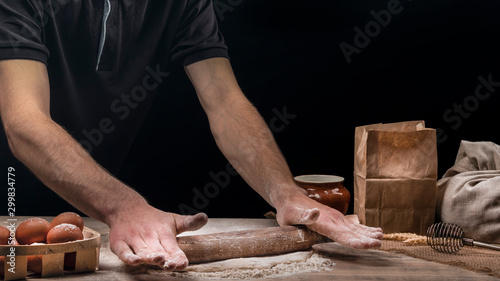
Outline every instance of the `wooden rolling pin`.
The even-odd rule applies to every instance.
[[[275,227],[238,231],[220,233],[179,237],[177,239],[178,244],[187,256],[190,264],[208,262],[236,258],[250,257],[281,254],[290,252],[310,249],[314,244],[332,241],[327,238],[307,229],[306,227],[286,226],[282,227]]]

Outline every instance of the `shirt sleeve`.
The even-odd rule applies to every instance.
[[[2,0],[0,3],[0,60],[11,59],[27,59],[40,61],[46,64],[49,56],[49,52],[44,43],[44,25],[46,18],[44,18],[43,8],[40,1],[18,0]]]
[[[200,0],[192,1],[188,0],[178,31],[176,35],[176,39],[172,49],[172,60],[184,66],[206,59],[216,57],[224,57],[229,58],[228,51],[222,35],[219,30],[212,2],[212,0]]]

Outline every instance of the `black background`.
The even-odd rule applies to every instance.
[[[354,46],[355,27],[362,29],[374,19],[370,12],[384,10],[391,1],[250,0],[216,1],[217,14],[222,32],[229,47],[233,68],[242,89],[268,123],[284,109],[295,117],[274,133],[294,175],[317,173],[333,174],[345,177],[345,186],[352,191],[354,128],[362,125],[425,119],[427,127],[440,128],[438,151],[440,176],[453,164],[460,140],[500,142],[498,127],[498,110],[500,87],[487,98],[473,105],[479,75],[500,82],[500,22],[498,15],[500,6],[497,1],[400,1],[401,13],[393,14],[388,25],[382,28],[360,52],[351,56],[352,62],[348,63],[339,46],[341,41]],[[214,181],[209,174],[226,170],[227,162],[217,148],[210,132],[207,119],[183,70],[178,68],[164,85],[164,94],[158,96],[122,168],[117,176],[140,192],[155,206],[167,211],[180,212],[179,203],[193,208],[194,188],[202,192],[204,186]],[[9,165],[16,168],[16,215],[52,215],[74,209],[34,178],[10,153],[5,138],[1,135],[1,169],[6,172]],[[273,209],[237,176],[231,176],[228,185],[198,208],[212,217],[259,217]],[[444,117],[446,111],[470,101],[464,116],[450,113],[451,120]],[[0,196],[5,208],[0,208],[0,214],[6,214],[7,184]]]

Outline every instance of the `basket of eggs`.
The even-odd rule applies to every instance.
[[[41,218],[30,218],[20,223],[15,230],[0,226],[0,277],[4,280],[11,280],[24,279],[28,277],[49,277],[58,276],[68,273],[90,272],[98,270],[99,262],[99,253],[101,238],[99,233],[85,226],[83,220],[77,213],[67,212],[59,215],[49,222]]]

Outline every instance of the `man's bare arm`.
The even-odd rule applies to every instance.
[[[224,58],[216,58],[206,60],[187,66],[186,70],[195,87],[202,105],[207,114],[213,134],[220,149],[248,184],[273,206],[277,209],[277,219],[281,225],[304,224],[314,231],[329,237],[336,241],[355,248],[370,248],[380,246],[382,235],[381,230],[360,225],[355,225],[346,220],[340,212],[310,199],[305,191],[296,185],[286,162],[273,138],[272,134],[255,108],[246,98],[241,91],[237,83],[228,60]]]
[[[248,184],[254,188],[269,203],[273,206],[272,192],[277,185],[281,185],[281,189],[293,189],[299,191],[303,191],[294,184],[293,178],[286,162],[274,140],[271,132],[256,109],[243,94],[237,83],[228,60],[221,58],[217,58],[200,62],[187,67],[188,73],[196,89],[202,105],[208,117],[213,135],[220,149]]]
[[[122,200],[133,200],[136,206],[146,203],[139,195],[119,182],[104,171],[73,138],[50,118],[50,97],[47,73],[43,64],[32,61],[2,61],[0,65],[0,112],[10,147],[14,155],[27,166],[48,186],[73,205],[93,217],[103,221],[112,214],[119,212],[118,202]],[[111,199],[119,200],[111,203]]]
[[[194,217],[186,217],[163,212],[152,207],[135,191],[112,176],[95,162],[89,154],[61,127],[50,118],[50,97],[49,82],[46,67],[42,63],[25,60],[0,61],[0,114],[10,147],[14,155],[22,162],[45,184],[67,201],[84,213],[108,224],[112,230],[110,236],[112,250],[123,260],[132,265],[142,262],[161,265],[170,270],[186,267],[187,259],[177,246],[175,235],[185,230],[199,228],[206,222],[206,215],[202,214]]]

